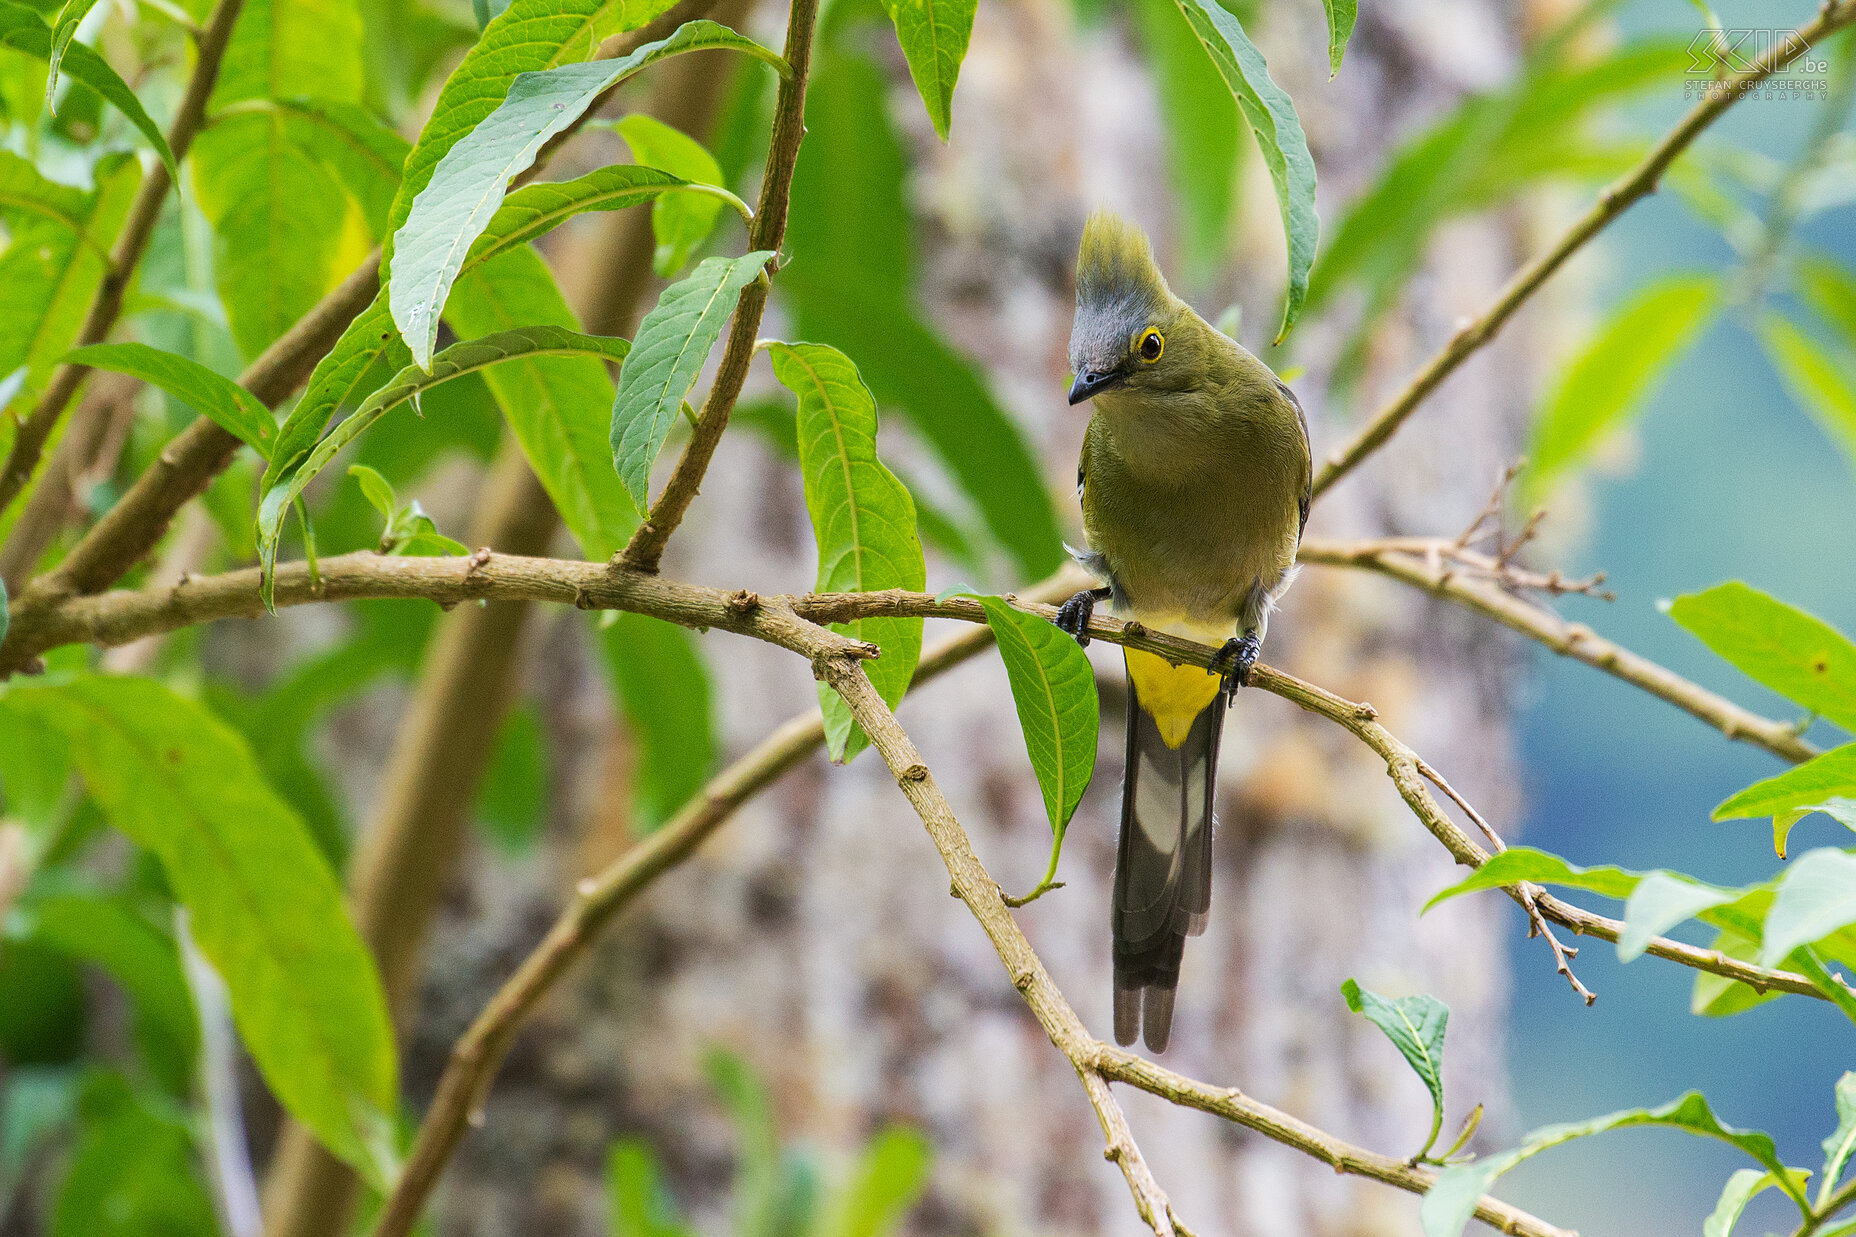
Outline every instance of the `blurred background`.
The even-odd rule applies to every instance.
[[[984,0],[941,143],[875,3],[826,5],[783,273],[764,335],[834,342],[856,360],[884,410],[883,455],[916,495],[929,552],[929,587],[1021,588],[1054,570],[1081,534],[1071,488],[1086,412],[1064,405],[1074,252],[1085,214],[1108,205],[1147,227],[1178,292],[1292,378],[1321,458],[1694,103],[1688,49],[1701,29],[1802,24],[1811,2],[1365,0],[1345,65],[1331,81],[1318,2],[1232,3],[1299,110],[1319,167],[1322,249],[1304,322],[1273,350],[1285,259],[1275,197],[1234,105],[1170,0]],[[869,753],[840,770],[817,756],[760,798],[617,923],[523,1033],[428,1212],[431,1234],[1078,1234],[1140,1231],[1073,1073],[1028,1014],[887,773]],[[1478,515],[1507,464],[1531,454],[1504,518],[1549,510],[1529,565],[1606,573],[1618,599],[1559,598],[1558,611],[1754,709],[1786,714],[1657,610],[1656,601],[1737,577],[1856,632],[1853,447],[1772,363],[1770,313],[1784,314],[1849,377],[1848,346],[1796,290],[1811,260],[1856,265],[1848,36],[1806,92],[1747,101],[1432,398],[1393,443],[1316,505],[1310,536],[1455,535]],[[407,1114],[423,1111],[454,1040],[551,922],[574,883],[646,836],[714,772],[816,700],[808,668],[771,647],[629,617],[604,626],[577,612],[366,603],[194,630],[104,654],[106,668],[163,676],[246,733],[267,773],[347,876],[401,1027]],[[1226,726],[1212,928],[1189,946],[1169,1067],[1242,1090],[1376,1151],[1415,1151],[1429,1123],[1428,1097],[1387,1043],[1341,1002],[1341,981],[1449,1002],[1446,1130],[1485,1103],[1478,1151],[1510,1145],[1528,1128],[1705,1089],[1725,1121],[1773,1131],[1788,1162],[1811,1163],[1851,1041],[1834,1009],[1794,998],[1721,1020],[1689,1015],[1690,973],[1588,943],[1576,968],[1600,1000],[1585,1008],[1513,905],[1492,894],[1417,911],[1455,872],[1358,743],[1272,697],[1244,694]],[[1778,764],[1633,689],[1388,580],[1309,566],[1273,626],[1266,661],[1365,701],[1508,834],[1580,862],[1676,868],[1722,884],[1763,879],[1777,865],[1761,822],[1709,823],[1711,806]],[[209,1232],[191,1086],[146,1040],[147,1017],[104,960],[15,917],[0,957],[0,1233]],[[1416,1203],[1195,1113],[1126,1095],[1135,1135],[1183,1218],[1202,1234],[1329,1237],[1416,1233]],[[351,451],[468,545],[579,555],[499,427],[500,388],[471,377],[383,420]],[[727,588],[803,591],[815,570],[785,395],[759,370],[664,572]],[[1042,874],[1050,840],[1000,665],[987,655],[911,697],[899,711],[995,876],[1016,892]],[[1516,1171],[1501,1196],[1584,1233],[1693,1234],[1735,1163],[1723,1147],[1635,1130],[1553,1151]],[[1118,652],[1096,645],[1104,728],[1095,781],[1070,829],[1057,890],[1018,914],[1054,977],[1097,1034],[1109,1026],[1108,899],[1124,720]],[[225,257],[236,228],[195,185],[159,230],[134,331],[231,374],[281,329],[254,316]],[[362,0],[353,28],[368,71],[360,104],[409,139],[488,12],[445,0]],[[641,76],[605,113],[648,112],[708,144],[717,176],[749,198],[764,154],[769,78],[704,53]],[[1569,367],[1636,297],[1699,273],[1712,305],[1643,390],[1577,433],[1554,420]],[[237,1066],[252,1167],[278,1236],[344,1232],[374,1205],[291,1131],[248,1063]],[[585,328],[628,336],[657,291],[648,216],[586,215],[539,247]],[[170,931],[159,872],[76,802],[48,870]],[[84,184],[109,113],[40,115],[43,65],[2,48],[9,149]],[[249,563],[253,468],[230,470],[166,543],[149,579]],[[111,3],[81,36],[130,64],[158,117],[173,105],[172,31]],[[100,511],[191,413],[150,394],[82,495]],[[378,517],[334,468],[309,495],[322,553],[372,545]],[[334,239],[307,236],[302,312],[379,238],[359,207]],[[558,155],[550,180],[631,157],[622,129],[596,123]],[[97,1210],[133,1162],[174,1188],[166,1210]],[[713,15],[775,42],[779,6],[723,0]],[[1793,851],[1844,840],[1819,816],[1794,833]],[[740,225],[724,219],[709,247],[738,252]]]

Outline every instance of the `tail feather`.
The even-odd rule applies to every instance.
[[[1225,705],[1224,695],[1214,692],[1194,716],[1155,718],[1137,685],[1130,698],[1125,783],[1112,924],[1113,934],[1116,1038],[1124,1046],[1142,1036],[1151,1051],[1163,1051],[1167,1044],[1185,938],[1203,931],[1210,907],[1212,874],[1211,845],[1216,758]],[[1140,679],[1152,684],[1153,668],[1142,666]],[[1167,734],[1183,732],[1177,745],[1167,743]],[[1184,673],[1204,674],[1187,666]]]

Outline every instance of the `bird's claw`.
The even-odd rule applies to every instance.
[[[1260,656],[1261,640],[1255,633],[1248,633],[1243,636],[1229,638],[1212,660],[1211,670],[1223,677],[1223,689],[1228,699],[1234,696],[1238,687],[1248,687],[1250,673]]]
[[[1080,647],[1087,647],[1090,641],[1087,631],[1096,604],[1105,594],[1104,590],[1085,589],[1075,594],[1059,608],[1055,625],[1075,640]]]

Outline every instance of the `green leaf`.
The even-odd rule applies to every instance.
[[[1250,41],[1237,18],[1215,0],[1175,0],[1227,84],[1251,128],[1275,187],[1288,246],[1288,287],[1282,322],[1275,341],[1280,343],[1297,318],[1307,294],[1309,277],[1317,245],[1319,226],[1315,210],[1315,169],[1302,128],[1289,96],[1271,80],[1264,59]]]
[[[1079,645],[1049,621],[1018,610],[997,595],[979,597],[1005,665],[1026,748],[1042,792],[1053,837],[1050,866],[1040,888],[1051,887],[1067,826],[1092,776],[1096,757],[1099,727],[1099,699],[1089,661]]]
[[[1340,988],[1350,1010],[1364,1016],[1383,1031],[1427,1088],[1433,1101],[1433,1122],[1429,1137],[1416,1158],[1428,1156],[1441,1128],[1444,1104],[1442,1070],[1444,1041],[1449,1011],[1444,1003],[1433,996],[1422,994],[1390,999],[1360,987],[1354,979],[1348,978]]]
[[[1856,921],[1856,855],[1827,847],[1810,851],[1793,861],[1780,880],[1764,924],[1759,964],[1766,967],[1782,965],[1795,948],[1817,942]]]
[[[319,361],[308,380],[304,393],[279,429],[277,443],[260,484],[260,499],[268,495],[282,477],[300,465],[317,443],[329,418],[340,410],[356,408],[376,384],[368,381],[383,366],[392,374],[409,363],[409,354],[393,328],[382,292],[343,332],[332,349]]]
[[[372,959],[348,918],[336,879],[294,813],[266,786],[245,742],[205,709],[149,680],[87,676],[59,684],[14,688],[0,698],[0,709],[62,733],[94,797],[112,822],[159,858],[178,900],[190,910],[196,942],[227,984],[240,1035],[276,1096],[331,1150],[380,1187],[391,1175],[391,1122],[398,1106],[392,1026]]]
[[[668,38],[644,45],[620,59],[567,65],[517,76],[502,106],[447,151],[394,237],[394,257],[388,285],[392,315],[420,367],[429,365],[443,305],[468,251],[500,206],[510,179],[528,167],[548,139],[568,127],[607,89],[652,63],[682,52],[716,48],[739,49],[790,72],[776,54],[716,23],[698,19],[682,26]]]
[[[717,758],[711,680],[693,632],[647,615],[622,613],[601,632],[604,665],[638,750],[634,776],[641,814],[648,829],[660,825],[704,787]]]
[[[900,1231],[904,1217],[925,1191],[932,1162],[932,1150],[926,1138],[914,1130],[892,1125],[881,1129],[864,1149],[850,1181],[839,1194],[814,1237],[883,1237]]]
[[[651,468],[706,359],[734,311],[740,291],[757,278],[774,255],[769,251],[759,251],[736,258],[712,257],[704,260],[690,276],[666,288],[638,328],[632,360],[622,369],[612,409],[610,444],[615,468],[641,514],[648,509]]]
[[[1729,1017],[1776,998],[1779,994],[1770,990],[1760,992],[1743,983],[1707,972],[1696,972],[1689,1007],[1694,1015],[1710,1017]],[[1755,965],[1759,949],[1759,936],[1730,928],[1722,928],[1710,946],[1727,957]]]
[[[798,397],[797,432],[801,472],[819,554],[817,592],[872,592],[887,589],[923,590],[927,579],[912,496],[877,457],[876,444],[878,421],[875,403],[851,359],[828,345],[774,343],[769,350],[776,378]],[[869,618],[832,626],[834,631],[880,645],[883,655],[864,667],[879,695],[893,709],[906,691],[919,659],[923,624],[921,618]],[[831,759],[843,763],[861,751],[867,740],[837,693],[822,682],[818,689]]]
[[[355,478],[368,501],[386,520],[392,520],[398,508],[397,497],[390,483],[377,470],[361,464],[351,464],[347,470],[348,475]]]
[[[1331,73],[1330,80],[1337,76],[1342,66],[1345,51],[1357,18],[1357,0],[1323,0],[1328,25],[1329,55]]]
[[[89,47],[68,40],[57,62],[59,70],[72,79],[83,84],[123,114],[144,136],[174,177],[178,180],[178,167],[164,136],[131,89],[104,59]],[[0,43],[50,63],[54,54],[54,35],[36,12],[20,3],[0,2]]]
[[[1441,891],[1430,899],[1422,910],[1426,912],[1443,901],[1471,892],[1508,886],[1520,882],[1560,885],[1584,889],[1615,899],[1627,899],[1644,875],[1609,865],[1579,867],[1556,855],[1526,846],[1515,846],[1498,853],[1464,880]]]
[[[807,95],[807,135],[795,170],[788,238],[792,261],[781,268],[777,293],[793,312],[796,333],[859,358],[859,370],[882,408],[902,411],[984,518],[988,529],[1025,578],[1041,578],[1065,562],[1058,522],[1040,465],[1013,419],[988,389],[973,366],[922,321],[914,305],[907,258],[912,247],[903,183],[905,162],[885,108],[887,82],[866,57],[843,54],[828,41],[819,49]]]
[[[1679,596],[1666,607],[1671,618],[1752,679],[1856,734],[1856,644],[1821,620],[1738,581],[1728,581],[1700,593]]]
[[[478,793],[476,814],[490,837],[506,852],[517,855],[529,849],[543,828],[547,791],[547,773],[544,736],[536,709],[525,706],[510,710],[504,720]]]
[[[665,194],[712,197],[735,207],[746,219],[751,213],[745,203],[718,185],[694,183],[660,169],[632,164],[619,164],[601,168],[568,182],[535,182],[510,193],[473,247],[461,271],[466,274],[475,266],[538,237],[581,212],[614,210],[653,201],[662,202]]]
[[[1817,421],[1825,434],[1843,451],[1852,466],[1856,468],[1856,382],[1849,376],[1848,361],[1833,356],[1824,346],[1778,314],[1768,314],[1760,323],[1760,337],[1769,357],[1793,400]]]
[[[1833,326],[1848,346],[1856,347],[1856,279],[1842,263],[1825,255],[1810,255],[1800,260],[1796,273],[1799,290],[1803,298],[1823,321]]]
[[[706,1054],[703,1066],[711,1084],[730,1112],[737,1140],[733,1231],[740,1237],[776,1237],[779,1161],[777,1132],[767,1088],[744,1059],[726,1050],[717,1049]]]
[[[686,181],[717,186],[722,176],[714,158],[700,142],[647,114],[635,113],[625,117],[614,127],[630,148],[637,163],[669,172]],[[654,270],[662,278],[673,278],[712,231],[723,199],[719,196],[674,194],[659,196],[653,206],[652,219],[655,238]]]
[[[977,0],[883,0],[912,77],[938,136],[947,141],[951,123],[951,102],[960,68],[966,53],[977,8]]]
[[[1773,819],[1775,850],[1781,859],[1785,857],[1787,837],[1795,822],[1811,812],[1823,811],[1856,830],[1856,744],[1845,744],[1775,776],[1751,785],[1718,805],[1710,817],[1718,821],[1771,815]]]
[[[1652,939],[1665,933],[1670,928],[1709,909],[1731,902],[1743,895],[1743,890],[1722,888],[1664,871],[1654,871],[1645,875],[1627,897],[1624,913],[1624,929],[1616,943],[1620,962],[1629,962],[1642,954]]]
[[[487,25],[441,88],[423,130],[405,162],[402,182],[389,219],[395,232],[409,217],[416,198],[428,185],[439,162],[458,141],[499,108],[518,74],[591,59],[605,38],[639,28],[672,7],[676,0],[514,0]]]
[[[1534,420],[1528,451],[1527,488],[1535,497],[1587,455],[1596,444],[1623,425],[1641,405],[1653,385],[1706,328],[1722,300],[1719,280],[1711,275],[1680,274],[1661,277],[1631,297],[1575,354]]]
[[[82,21],[98,0],[65,0],[52,23],[52,42],[48,60],[48,69],[45,93],[47,111],[55,111],[54,103],[61,62]]]
[[[663,1180],[657,1158],[648,1144],[638,1139],[621,1139],[613,1144],[608,1155],[606,1180],[609,1194],[608,1237],[687,1237],[689,1230],[677,1213],[675,1205]]]
[[[99,1071],[88,1079],[80,1103],[80,1132],[49,1218],[48,1237],[128,1237],[135,1234],[161,1234],[176,1237],[203,1237],[220,1232],[212,1203],[198,1177],[193,1134],[180,1116],[140,1102],[119,1075]]]
[[[23,384],[15,395],[35,395],[42,390],[62,356],[75,342],[91,302],[107,270],[110,250],[141,182],[141,166],[131,154],[106,155],[92,171],[97,190],[86,193],[44,179],[26,159],[0,151],[0,211],[5,213],[10,242],[0,254],[0,372],[10,375],[25,369]]]
[[[1780,1182],[1773,1172],[1756,1169],[1740,1169],[1733,1173],[1724,1187],[1714,1210],[1703,1222],[1703,1237],[1730,1237],[1734,1227],[1751,1198]],[[1808,1174],[1801,1170],[1789,1169],[1793,1182],[1801,1190]]]
[[[268,460],[277,436],[277,425],[271,413],[256,397],[237,384],[189,358],[138,343],[96,344],[66,353],[66,361],[136,377],[165,391],[251,447],[260,457]]]
[[[605,560],[623,544],[637,524],[632,504],[612,467],[607,435],[615,388],[600,357],[531,354],[485,371],[484,381],[565,525],[588,559]],[[539,323],[572,329],[578,326],[548,267],[534,250],[522,245],[477,266],[467,263],[465,275],[455,287],[445,315],[453,328],[466,337],[484,336]]]
[[[199,1031],[175,942],[136,913],[121,899],[86,890],[72,889],[32,898],[21,912],[30,938],[52,945],[73,958],[100,966],[136,1002],[136,1038],[156,1076],[175,1094],[187,1093]]]
[[[1852,1021],[1856,1024],[1856,990],[1828,968],[1817,950],[1809,946],[1800,946],[1786,960],[1809,980],[1823,995]]]
[[[1834,1100],[1838,1123],[1836,1130],[1822,1141],[1825,1159],[1820,1180],[1820,1191],[1833,1191],[1856,1147],[1856,1072],[1845,1072],[1834,1086]]]
[[[324,98],[255,99],[227,109],[275,113],[282,121],[282,131],[299,150],[319,161],[361,209],[370,237],[384,237],[410,143],[362,106]]]
[[[1420,1216],[1424,1237],[1459,1237],[1480,1198],[1500,1176],[1533,1155],[1572,1140],[1612,1130],[1637,1126],[1662,1126],[1721,1140],[1742,1150],[1775,1176],[1775,1182],[1804,1210],[1808,1208],[1799,1179],[1778,1160],[1772,1138],[1763,1132],[1743,1130],[1721,1124],[1700,1092],[1692,1092],[1656,1109],[1639,1108],[1623,1110],[1583,1122],[1547,1126],[1529,1133],[1519,1148],[1444,1168],[1422,1202]]]
[[[435,357],[429,372],[410,365],[372,395],[351,415],[320,441],[298,467],[265,494],[260,506],[258,534],[261,564],[265,573],[264,597],[268,605],[277,543],[285,513],[311,480],[352,440],[395,406],[416,401],[423,392],[448,380],[513,359],[537,355],[592,355],[622,361],[628,346],[625,341],[581,334],[558,327],[538,326],[511,330],[453,345]]]

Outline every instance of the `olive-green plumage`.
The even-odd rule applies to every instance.
[[[1095,410],[1085,437],[1078,484],[1089,551],[1078,556],[1107,586],[1097,594],[1079,594],[1065,610],[1064,627],[1078,635],[1096,596],[1108,595],[1118,615],[1157,630],[1224,646],[1230,676],[1240,683],[1254,662],[1273,602],[1289,584],[1310,494],[1311,460],[1304,417],[1293,395],[1260,360],[1211,326],[1169,290],[1140,229],[1108,213],[1096,213],[1085,225],[1077,274],[1078,296],[1069,356],[1076,376],[1070,403],[1092,398]],[[1219,733],[1226,699],[1219,676],[1132,651],[1126,655],[1132,694],[1114,913],[1116,1035],[1124,1045],[1141,1033],[1155,1052],[1166,1045],[1184,938],[1203,929],[1210,896],[1212,793]]]

